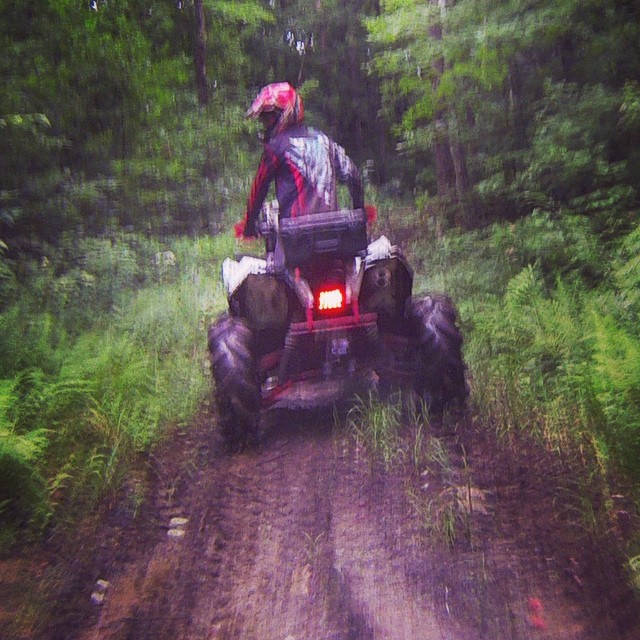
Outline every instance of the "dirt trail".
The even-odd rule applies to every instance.
[[[178,438],[154,459],[146,510],[134,519],[106,530],[109,537],[85,567],[67,606],[39,637],[88,640],[155,639],[263,640],[490,640],[542,639],[555,640],[637,640],[640,636],[636,607],[608,550],[587,541],[576,527],[567,525],[547,477],[495,457],[491,444],[465,423],[439,437],[449,450],[451,464],[447,480],[416,472],[403,463],[388,472],[361,450],[346,429],[334,429],[331,414],[278,414],[268,417],[262,450],[228,457],[217,453],[207,415],[189,435]],[[426,513],[433,514],[443,495],[456,496],[456,542],[447,546],[439,533],[424,528]],[[109,582],[97,590],[101,604],[89,603],[97,578]]]
[[[407,541],[402,535],[407,505],[384,486],[384,479],[374,480],[366,460],[353,464],[345,438],[333,435],[330,421],[324,416],[325,425],[292,428],[277,424],[267,436],[264,451],[216,459],[215,464],[199,470],[180,510],[190,518],[183,537],[163,540],[143,559],[119,570],[97,623],[81,638],[233,638],[254,639],[423,638],[456,638],[455,625],[439,616],[427,595],[421,595],[407,573]],[[282,413],[280,419],[286,422],[292,418]]]

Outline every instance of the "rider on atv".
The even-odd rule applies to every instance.
[[[210,326],[208,338],[220,430],[230,451],[257,441],[262,409],[296,409],[321,407],[375,389],[410,389],[410,393],[433,412],[443,409],[450,401],[466,397],[461,335],[456,325],[456,311],[450,299],[441,293],[412,297],[413,272],[401,250],[383,236],[370,243],[367,230],[367,216],[360,173],[341,147],[320,132],[302,125],[303,103],[290,84],[278,83],[263,88],[246,115],[261,118],[265,133],[265,148],[249,199],[245,221],[235,229],[238,236],[253,237],[259,233],[265,238],[266,259],[244,256],[239,260],[225,259],[221,268],[229,306]],[[272,215],[258,225],[258,215],[273,179],[280,213],[276,221]],[[338,209],[337,183],[347,184],[353,203],[353,210]]]
[[[302,99],[288,82],[268,84],[259,93],[246,113],[246,117],[259,118],[264,128],[264,151],[250,192],[244,223],[239,225],[237,232],[246,238],[257,236],[257,220],[272,180],[275,184],[280,218],[289,218],[316,213],[338,211],[337,182],[346,184],[350,193],[354,209],[362,209],[364,205],[364,193],[360,173],[343,148],[322,132],[303,124],[304,112]],[[276,264],[282,264],[281,250],[276,247]]]

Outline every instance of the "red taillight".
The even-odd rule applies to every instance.
[[[344,307],[344,295],[340,288],[334,288],[336,289],[322,290],[318,293],[318,308],[320,311],[339,310]]]

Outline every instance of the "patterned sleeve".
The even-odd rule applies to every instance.
[[[250,191],[245,218],[246,222],[253,224],[257,220],[261,207],[268,192],[271,182],[274,178],[278,167],[278,160],[276,154],[266,145]]]
[[[354,209],[364,208],[364,190],[361,177],[359,170],[340,145],[334,143],[334,161],[336,168],[338,180],[347,185],[351,196]]]

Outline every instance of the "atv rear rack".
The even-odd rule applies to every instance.
[[[279,223],[279,235],[286,258],[286,264],[290,267],[297,266],[309,262],[319,255],[329,255],[343,257],[365,256],[367,249],[367,217],[364,209],[357,209],[325,213],[320,213],[281,219]]]

